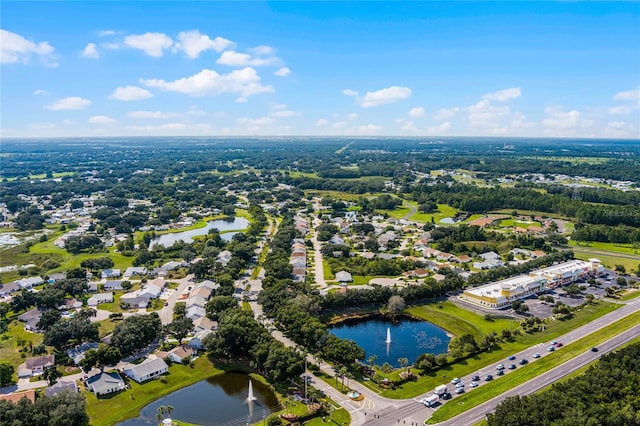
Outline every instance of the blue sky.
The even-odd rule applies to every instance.
[[[2,1],[1,18],[1,127],[2,137],[160,135],[340,135],[471,136],[476,135],[640,138],[640,2],[363,2],[345,3],[323,2],[24,2]]]

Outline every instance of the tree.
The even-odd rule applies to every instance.
[[[402,358],[398,358],[398,360],[397,360],[401,367],[401,368],[405,369],[408,365],[409,361],[408,362],[408,358],[404,357],[400,357]]]
[[[403,312],[406,306],[405,300],[401,296],[395,295],[389,298],[387,306],[388,311],[394,315],[397,315]]]
[[[372,355],[368,357],[367,362],[371,368],[372,367],[373,367],[378,357],[376,356],[378,355]]]
[[[148,315],[139,315],[126,318],[114,328],[111,344],[120,350],[121,354],[127,356],[147,346],[158,338],[162,328],[160,319],[155,312]]]
[[[43,312],[39,321],[35,326],[40,330],[47,331],[50,327],[57,323],[61,318],[60,312],[56,309],[50,309],[44,312]]]
[[[62,373],[57,370],[56,364],[52,366],[46,367],[43,372],[43,378],[47,381],[49,386],[53,386],[57,381],[58,378],[62,377]]]
[[[0,302],[0,319],[6,319],[7,314],[11,311],[11,305],[8,303],[4,302]]]
[[[13,379],[13,375],[15,371],[14,366],[8,362],[2,361],[0,364],[0,387],[6,387],[11,385],[15,383]]]
[[[181,345],[184,338],[190,333],[193,328],[193,323],[191,319],[184,317],[173,320],[170,324],[169,324],[164,327],[166,333],[171,335],[179,341],[177,342]]]
[[[616,264],[615,267],[615,271],[622,274],[626,273],[626,269],[624,265],[618,264]]]

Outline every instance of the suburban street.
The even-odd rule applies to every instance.
[[[189,285],[193,285],[193,280],[194,276],[195,275],[191,274],[181,279],[176,279],[170,280],[179,284],[177,289],[175,289],[166,301],[167,305],[163,307],[163,308],[159,313],[160,318],[163,325],[169,324],[173,319],[173,310],[175,305],[178,300],[179,295],[183,293],[187,289]]]

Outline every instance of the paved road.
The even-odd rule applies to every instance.
[[[163,307],[163,308],[159,313],[160,318],[163,325],[171,323],[173,319],[173,310],[175,305],[178,300],[179,295],[185,291],[189,285],[194,285],[192,281],[195,275],[191,274],[181,279],[174,279],[170,281],[174,282],[178,282],[178,288],[173,291],[173,292],[166,301],[167,305]]]
[[[569,246],[568,249],[578,253],[584,253],[589,254],[595,256],[605,256],[622,258],[635,260],[640,262],[640,255],[630,254],[632,253],[626,253],[614,252],[597,249],[592,248],[587,246]]]

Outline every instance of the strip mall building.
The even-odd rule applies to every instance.
[[[553,288],[571,283],[589,276],[597,276],[603,272],[604,268],[600,263],[599,259],[589,259],[589,261],[573,260],[542,269],[532,271],[527,275],[522,275],[465,290],[462,297],[463,299],[490,309],[498,309],[510,306],[513,301],[520,300]]]

